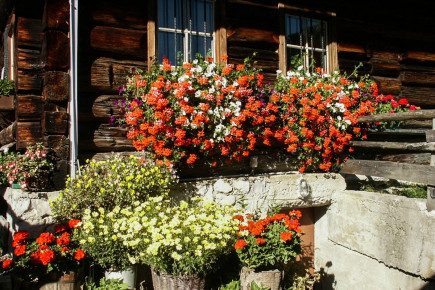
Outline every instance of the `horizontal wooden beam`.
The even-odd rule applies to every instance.
[[[394,142],[386,142],[366,141],[351,141],[350,145],[356,147],[369,148],[373,149],[394,150],[416,151],[423,152],[435,152],[435,142],[420,142],[416,143]]]
[[[435,142],[435,130],[430,130],[426,131],[426,141],[429,142]]]
[[[415,120],[430,119],[435,118],[435,110],[413,110],[415,111],[410,111],[391,114],[389,113],[373,115],[365,116],[358,118],[358,123],[375,122],[394,121]]]
[[[433,185],[435,184],[435,166],[418,165],[414,164],[401,163],[386,161],[356,160],[347,160],[344,164],[340,172],[342,174],[356,174],[361,175],[383,177],[392,179],[412,182]]]

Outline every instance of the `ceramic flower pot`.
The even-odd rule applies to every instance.
[[[240,278],[241,290],[251,290],[251,285],[253,281],[259,286],[262,287],[270,288],[270,290],[279,290],[280,288],[283,275],[282,272],[276,269],[275,270],[263,271],[256,272],[254,269],[246,268],[248,267],[243,267],[240,274]]]
[[[152,274],[153,288],[156,290],[203,290],[205,287],[205,277],[201,277],[197,275],[175,276],[159,272],[156,270],[152,269]]]
[[[136,285],[137,271],[135,266],[132,266],[132,267],[124,271],[111,271],[109,270],[105,272],[105,278],[108,279],[121,279],[123,283],[127,284],[129,289],[135,289]]]

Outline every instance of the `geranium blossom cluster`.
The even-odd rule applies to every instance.
[[[130,76],[126,87],[122,89],[125,100],[119,103],[124,114],[125,118],[119,121],[130,126],[127,138],[134,140],[133,144],[137,150],[146,150],[153,153],[158,159],[182,160],[188,164],[193,164],[199,157],[210,156],[215,156],[228,161],[235,160],[240,161],[243,157],[247,157],[254,149],[259,135],[257,130],[261,125],[265,117],[264,103],[262,95],[263,76],[247,62],[237,65],[229,64],[222,66],[218,65],[209,58],[205,60],[200,58],[176,68],[172,67],[165,59],[162,66],[155,66],[151,72],[143,74],[140,70],[135,70]]]
[[[282,147],[288,152],[295,155],[295,167],[301,171],[328,171],[336,169],[338,165],[344,161],[353,149],[348,146],[351,140],[365,138],[368,126],[357,123],[358,117],[371,114],[402,111],[406,109],[417,109],[404,99],[397,101],[391,96],[378,95],[377,85],[367,76],[359,78],[354,74],[347,76],[336,71],[331,75],[319,68],[314,72],[307,72],[301,67],[284,75],[279,74],[273,88],[269,86],[263,87],[263,76],[247,62],[239,65],[227,64],[221,67],[210,61],[199,59],[177,68],[173,67],[165,60],[162,66],[156,66],[146,74],[136,69],[128,78],[128,84],[121,90],[125,98],[118,104],[124,116],[119,123],[128,125],[130,129],[127,135],[137,150],[145,150],[154,154],[158,159],[181,160],[188,164],[194,164],[199,157],[207,161],[207,156],[221,157],[229,161],[239,161],[244,157],[249,156],[258,144]],[[385,128],[385,124],[375,124],[371,127],[380,129]]]
[[[350,78],[336,72],[331,75],[319,69],[311,73],[304,71],[303,66],[294,71],[290,71],[285,75],[279,75],[271,93],[270,102],[266,105],[274,114],[274,122],[269,122],[264,129],[264,135],[277,140],[284,144],[286,151],[296,155],[298,162],[299,171],[315,171],[320,170],[329,171],[344,161],[353,149],[348,146],[351,140],[358,139],[365,139],[368,126],[357,123],[358,117],[371,114],[402,111],[410,104],[404,99],[396,101],[390,96],[378,95],[377,84],[367,76],[359,78],[354,77]]]
[[[41,233],[34,241],[28,241],[30,234],[25,231],[19,231],[13,235],[12,247],[14,248],[14,259],[5,260],[2,265],[3,269],[8,269],[13,268],[19,276],[31,280],[37,278],[41,275],[55,271],[59,272],[68,271],[79,265],[80,261],[84,259],[86,255],[82,249],[78,247],[78,243],[75,237],[75,231],[79,228],[80,220],[71,220],[67,223],[59,224],[55,226],[54,233],[48,232]]]
[[[239,222],[238,240],[236,241],[234,246],[240,259],[243,264],[252,269],[268,269],[268,267],[279,267],[295,259],[297,255],[301,253],[301,232],[299,219],[302,217],[301,212],[297,210],[291,210],[288,214],[280,213],[260,219],[256,219],[252,214],[245,217],[241,215],[236,215],[232,218]]]
[[[7,183],[10,185],[17,183],[24,189],[32,191],[33,190],[39,190],[47,188],[49,185],[49,176],[54,169],[53,159],[47,155],[49,150],[40,143],[38,143],[33,146],[28,146],[24,154],[20,155],[12,153],[7,153],[1,156],[0,165],[0,178],[3,183]]]

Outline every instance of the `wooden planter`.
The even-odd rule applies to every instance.
[[[205,287],[205,278],[195,275],[177,276],[161,273],[153,269],[152,270],[152,274],[153,288],[156,290],[203,290]]]
[[[14,102],[15,96],[13,95],[6,96],[2,95],[0,95],[0,111],[10,111],[14,110]]]
[[[251,283],[254,281],[258,286],[263,287],[270,288],[270,290],[279,290],[281,286],[281,283],[283,276],[282,272],[278,270],[263,271],[255,272],[256,270],[245,267],[243,267],[240,274],[240,278],[241,290],[251,290]]]

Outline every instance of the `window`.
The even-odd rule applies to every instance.
[[[326,21],[318,19],[310,18],[287,14],[285,18],[286,44],[287,68],[295,68],[302,65],[306,68],[317,67],[321,67],[326,70],[328,70],[327,25]]]
[[[206,56],[214,56],[214,1],[202,0],[158,0],[158,56],[161,63],[164,58],[169,59],[170,63],[174,65],[189,61],[195,58],[197,53]]]
[[[279,48],[279,68],[283,73],[291,68],[294,69],[301,65],[307,70],[311,70],[316,67],[321,67],[326,71],[330,72],[338,68],[337,51],[337,45],[335,39],[335,13],[326,11],[313,11],[310,9],[291,6],[285,4],[279,3],[280,25]]]

